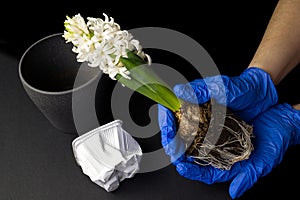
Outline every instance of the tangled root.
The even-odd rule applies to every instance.
[[[211,165],[217,168],[225,170],[229,170],[234,163],[243,160],[248,159],[253,149],[251,139],[253,136],[253,127],[238,117],[229,109],[222,105],[217,104],[213,99],[204,104],[198,105],[185,102],[183,103],[180,111],[175,113],[177,120],[177,133],[183,138],[186,143],[186,154],[194,158],[195,163],[202,165]]]

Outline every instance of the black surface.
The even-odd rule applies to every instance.
[[[80,13],[84,16],[102,17],[102,11],[114,17],[124,29],[147,26],[164,27],[180,31],[195,39],[208,51],[223,74],[230,75],[237,75],[246,68],[257,47],[275,5],[276,1],[242,1],[213,1],[196,5],[188,3],[166,7],[162,7],[159,2],[126,2],[118,4],[114,2],[104,4],[98,1],[93,3],[88,7],[79,2],[59,2],[51,1],[31,4],[26,2],[27,7],[16,11],[14,4],[2,8],[11,14],[1,12],[0,51],[0,158],[0,200],[53,200],[136,199],[229,199],[228,190],[229,183],[224,183],[209,185],[185,179],[177,174],[172,164],[158,171],[140,174],[136,174],[134,178],[125,180],[115,192],[108,193],[90,181],[81,171],[74,159],[71,146],[71,142],[76,136],[63,133],[54,128],[29,99],[20,83],[17,71],[19,59],[23,52],[34,42],[45,36],[63,31],[63,23],[65,16]],[[250,199],[273,196],[277,197],[283,195],[287,196],[297,196],[299,185],[296,181],[300,179],[299,166],[299,145],[289,149],[282,163],[245,193],[241,199]],[[300,93],[294,89],[299,85],[299,66],[278,86],[279,100],[295,104],[300,102]],[[150,150],[151,142],[144,139],[141,143],[144,149]],[[167,57],[160,57],[160,53],[152,55],[158,59],[167,60]],[[159,134],[152,139],[159,143]],[[140,6],[138,12],[133,6]],[[139,116],[147,120],[147,116]],[[18,20],[12,20],[13,16]],[[105,120],[111,120],[110,116]]]

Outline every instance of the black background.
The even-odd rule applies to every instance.
[[[25,50],[34,42],[50,34],[63,32],[64,28],[63,23],[67,15],[72,16],[79,13],[84,17],[103,17],[103,12],[113,17],[122,27],[122,29],[128,29],[142,27],[162,27],[172,29],[181,32],[194,39],[206,49],[217,65],[221,73],[228,75],[236,75],[242,72],[248,65],[263,35],[265,29],[277,2],[276,0],[271,0],[261,1],[257,0],[251,1],[218,1],[216,0],[196,3],[191,1],[175,3],[163,3],[159,1],[153,1],[149,2],[141,1],[91,1],[87,2],[79,1],[41,1],[35,2],[27,1],[19,3],[9,2],[7,6],[2,6],[1,18],[0,47],[15,56],[20,57]],[[300,70],[295,69],[278,87],[278,91],[280,94],[280,101],[286,101],[292,103],[298,103],[300,98],[299,94],[292,91],[291,86],[296,84],[296,72]]]
[[[2,11],[0,15],[0,51],[9,57],[8,61],[2,59],[0,68],[2,75],[0,79],[0,97],[1,101],[0,110],[0,125],[3,129],[3,135],[1,159],[0,184],[0,199],[103,199],[146,199],[150,198],[167,199],[181,199],[185,196],[190,198],[203,199],[229,199],[226,188],[228,183],[209,186],[202,184],[198,187],[202,193],[196,191],[198,186],[178,176],[172,166],[153,173],[138,175],[132,182],[128,181],[114,194],[107,194],[102,191],[97,196],[99,187],[87,184],[82,188],[82,182],[87,181],[87,177],[73,178],[82,175],[70,155],[70,147],[61,147],[65,144],[69,145],[74,136],[65,135],[58,132],[48,124],[24,94],[20,94],[20,84],[16,78],[17,68],[6,68],[10,66],[15,67],[22,54],[31,44],[48,35],[64,31],[63,23],[67,15],[72,16],[79,13],[84,17],[102,17],[103,12],[113,17],[121,25],[122,29],[128,29],[142,27],[162,27],[176,30],[193,38],[207,50],[217,65],[221,73],[231,76],[240,74],[248,65],[262,37],[277,1],[272,0],[258,1],[219,1],[213,0],[208,3],[192,1],[167,2],[159,1],[141,1],[137,2],[129,1],[56,1],[18,2],[8,2],[6,6],[2,6]],[[289,148],[282,163],[265,177],[260,179],[241,199],[253,199],[261,196],[296,195],[299,185],[290,183],[300,178],[298,161],[299,153],[299,146]],[[299,87],[299,67],[297,67],[277,86],[280,102],[300,103],[300,93],[294,89]],[[58,156],[52,155],[49,149],[55,146],[56,152],[67,151]],[[170,195],[177,186],[173,181],[183,184],[176,194]],[[140,184],[134,188],[130,185],[135,182],[150,182],[144,185]],[[167,62],[168,57],[162,57],[156,54],[152,55]],[[12,62],[16,65],[10,64],[6,67],[4,62]],[[44,133],[40,133],[43,127],[47,127]],[[40,168],[35,175],[35,167]],[[36,166],[33,161],[40,163],[40,165]],[[47,158],[48,162],[39,162]],[[31,144],[36,147],[28,149]],[[22,119],[26,113],[27,119]],[[51,164],[49,171],[46,167]],[[22,132],[27,133],[19,137]],[[36,118],[42,121],[35,122]],[[167,188],[165,184],[172,185]],[[158,185],[157,180],[162,180]],[[167,179],[170,175],[173,179]],[[139,190],[136,195],[132,194]],[[141,192],[145,192],[144,197]],[[192,188],[183,188],[188,186]]]

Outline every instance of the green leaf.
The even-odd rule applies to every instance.
[[[130,52],[128,58],[121,57],[120,60],[130,72],[131,79],[127,79],[119,75],[115,77],[124,85],[133,90],[138,92],[154,101],[163,105],[173,111],[179,110],[181,105],[179,100],[166,83],[165,83],[153,72],[145,62],[141,62],[141,60],[132,54]]]
[[[136,91],[145,96],[156,102],[161,104],[169,108],[170,109],[175,111],[173,107],[166,101],[157,94],[157,92],[151,89],[149,89],[149,85],[144,85],[137,81],[133,79],[126,79],[119,74],[115,77],[118,81],[134,91]]]
[[[141,57],[137,55],[133,52],[132,51],[128,51],[127,53],[128,59],[135,61],[139,63],[141,63],[146,64],[146,63]]]

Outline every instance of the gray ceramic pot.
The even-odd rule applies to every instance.
[[[81,118],[88,118],[89,113],[89,109],[85,109],[86,103],[93,104],[96,89],[99,79],[101,73],[99,69],[88,67],[86,63],[79,63],[76,59],[76,54],[72,52],[72,43],[66,43],[60,32],[43,38],[30,46],[24,53],[19,62],[19,76],[24,88],[28,95],[34,103],[54,126],[65,133],[71,133],[78,134],[78,132],[84,132],[96,126],[95,122],[90,122],[94,124],[86,124],[82,123],[79,131],[77,127],[73,116],[74,102],[79,106],[81,110],[87,110],[86,112],[82,112]],[[74,94],[76,97],[76,102],[74,99]],[[90,107],[95,105],[87,105]]]

